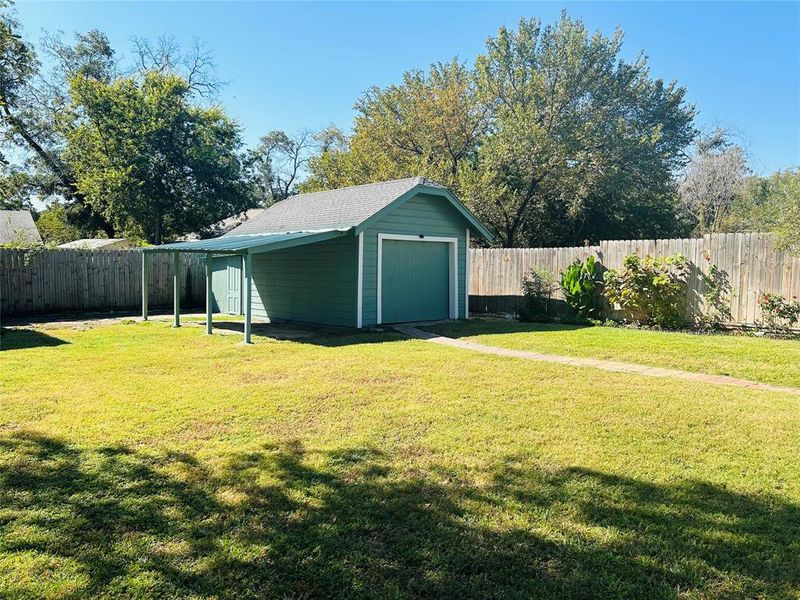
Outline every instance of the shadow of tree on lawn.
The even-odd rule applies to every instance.
[[[0,437],[0,596],[36,596],[45,591],[66,596],[179,597],[189,596],[322,598],[387,597],[670,597],[678,594],[756,596],[790,596],[800,588],[800,507],[776,496],[749,497],[701,481],[659,485],[582,469],[545,471],[521,457],[508,457],[478,478],[483,484],[466,484],[445,467],[400,473],[397,460],[375,448],[355,448],[339,452],[308,452],[298,443],[235,455],[213,470],[189,454],[175,453],[154,456],[120,446],[84,451],[30,432]]]

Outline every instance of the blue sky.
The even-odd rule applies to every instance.
[[[545,23],[556,20],[561,9],[610,35],[618,25],[625,33],[624,56],[634,58],[641,50],[648,56],[653,76],[676,81],[688,89],[688,99],[698,107],[700,127],[722,126],[734,130],[747,150],[753,167],[759,173],[800,165],[800,3],[737,2],[689,3],[622,2],[610,3],[455,3],[416,3],[118,2],[22,2],[16,8],[27,33],[37,38],[42,30],[72,32],[98,28],[107,33],[115,48],[128,49],[130,37],[155,37],[166,33],[187,46],[194,37],[202,40],[215,55],[220,76],[229,82],[219,98],[229,114],[241,123],[248,145],[270,130],[317,129],[332,123],[348,130],[352,122],[354,100],[371,85],[385,85],[399,80],[404,70],[419,68],[457,56],[471,63],[500,25],[514,26],[520,17],[540,17]]]

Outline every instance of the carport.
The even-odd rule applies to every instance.
[[[206,309],[206,334],[212,334],[213,318],[213,301],[212,292],[213,258],[219,256],[241,256],[244,267],[243,301],[244,315],[244,343],[251,343],[252,315],[253,256],[261,254],[329,240],[346,235],[348,230],[331,229],[326,230],[234,235],[210,239],[175,243],[145,248],[142,251],[142,320],[148,320],[148,254],[153,253],[171,253],[173,257],[173,286],[174,290],[173,313],[173,327],[180,327],[180,257],[181,253],[197,253],[205,255],[206,291],[205,299]]]

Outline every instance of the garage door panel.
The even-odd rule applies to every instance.
[[[398,323],[403,322],[447,319],[449,312],[449,244],[440,242],[414,241],[383,239],[382,246],[381,318],[383,323]]]

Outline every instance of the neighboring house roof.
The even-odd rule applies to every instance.
[[[88,250],[109,249],[119,249],[132,247],[133,245],[127,238],[86,238],[64,243],[57,247],[64,249],[84,249]]]
[[[38,230],[34,222],[30,211],[24,210],[15,211],[11,210],[0,210],[0,244],[22,243],[25,244],[41,244],[42,240]]]
[[[262,208],[253,208],[229,217],[212,225],[208,228],[208,232],[215,236],[220,236],[229,232],[239,226],[258,217],[266,209]],[[177,238],[182,241],[198,240],[203,238],[200,233],[191,233],[181,238]]]
[[[386,211],[417,193],[428,193],[445,197],[481,235],[490,239],[492,235],[447,188],[421,177],[410,178],[297,195],[276,203],[257,216],[229,232],[226,236],[304,231],[339,230],[354,228],[360,231]]]

